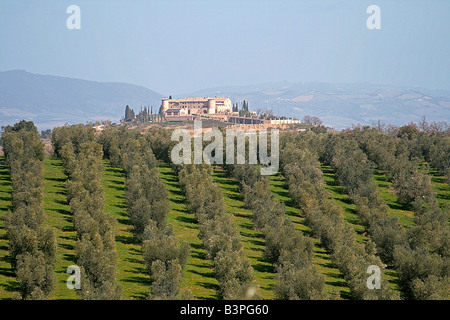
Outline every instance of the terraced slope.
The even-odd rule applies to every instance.
[[[125,176],[121,169],[112,167],[107,161],[104,161],[103,180],[103,186],[105,193],[106,204],[105,211],[117,219],[116,232],[116,248],[118,255],[117,269],[119,282],[123,287],[123,299],[129,300],[142,299],[146,299],[150,290],[150,277],[146,271],[143,262],[142,254],[140,245],[133,242],[133,238],[126,209],[125,198]]]
[[[67,269],[70,265],[75,265],[74,252],[74,248],[76,241],[76,232],[73,226],[70,208],[67,202],[66,194],[67,190],[65,185],[67,177],[63,171],[61,160],[53,157],[46,157],[44,160],[44,208],[46,215],[45,225],[50,226],[55,229],[57,238],[57,260],[55,266],[55,272],[57,281],[57,285],[55,290],[49,299],[79,299],[75,291],[67,289],[66,281],[70,275],[66,273]]]
[[[180,241],[184,241],[190,244],[191,248],[191,253],[184,271],[184,273],[180,288],[191,290],[195,299],[205,300],[218,299],[216,291],[218,284],[214,276],[214,271],[211,261],[206,258],[206,252],[198,235],[199,231],[196,219],[193,214],[189,212],[185,204],[185,198],[182,192],[178,181],[178,177],[173,173],[169,165],[163,162],[159,162],[160,177],[168,189],[171,206],[168,216],[167,221],[173,225],[175,234],[179,237]]]
[[[350,224],[356,233],[356,241],[363,242],[367,242],[368,238],[364,235],[364,226],[362,226],[356,213],[355,212],[355,206],[352,202],[348,195],[344,192],[344,187],[340,186],[336,180],[335,181],[335,176],[331,166],[321,164],[321,169],[323,173],[323,178],[325,182],[325,187],[330,193],[333,198],[344,210],[344,218],[346,222]]]
[[[280,175],[271,176],[271,191],[276,195],[276,199],[285,204],[286,208],[286,213],[293,222],[297,230],[301,230],[306,235],[312,237],[314,244],[313,262],[319,273],[323,274],[326,278],[326,287],[329,292],[333,291],[337,291],[341,299],[349,299],[349,294],[350,292],[341,273],[332,262],[329,254],[316,237],[313,234],[311,229],[307,226],[300,210],[295,207],[290,198],[288,188],[283,177]]]
[[[344,210],[344,219],[353,227],[357,234],[356,241],[367,242],[369,238],[366,236],[365,227],[361,224],[357,215],[355,212],[355,206],[349,197],[345,192],[343,187],[338,184],[334,173],[331,167],[323,164],[321,167],[326,184],[325,188],[330,192],[334,199]],[[385,271],[386,278],[395,292],[400,293],[397,274],[395,270],[391,267],[387,267]],[[389,204],[386,197],[386,192],[381,192],[381,198]],[[391,216],[397,216],[401,218],[402,214],[397,213]],[[410,222],[405,219],[403,222],[407,224]],[[377,175],[373,177],[377,182]]]
[[[124,299],[145,299],[150,291],[151,282],[150,277],[144,267],[140,246],[133,243],[130,224],[127,216],[125,200],[125,178],[121,169],[114,168],[106,160],[104,164],[103,183],[106,199],[106,212],[113,215],[118,221],[116,228],[116,244],[119,257],[118,266],[118,278],[124,289]],[[159,162],[160,176],[168,189],[171,206],[168,218],[180,240],[188,242],[191,246],[191,255],[184,271],[181,288],[190,290],[195,299],[218,299],[216,292],[217,285],[211,261],[206,258],[206,253],[198,236],[198,227],[195,217],[188,211],[177,177],[166,163]],[[66,288],[67,267],[74,264],[74,249],[76,238],[69,206],[67,202],[65,182],[67,178],[64,174],[61,161],[53,157],[46,157],[44,161],[44,208],[47,216],[45,224],[56,229],[58,249],[55,270],[57,286],[50,299],[79,299],[76,293]],[[263,258],[265,242],[261,233],[254,229],[251,219],[251,211],[244,208],[237,181],[226,177],[223,170],[217,166],[214,171],[213,179],[223,191],[227,211],[233,218],[241,234],[245,255],[251,260],[255,273],[255,281],[259,287],[259,294],[266,299],[274,299],[275,268]],[[313,261],[319,272],[326,276],[327,290],[338,292],[341,299],[349,299],[349,291],[339,271],[332,263],[329,255],[316,238]],[[9,262],[8,245],[3,219],[0,220],[0,299],[13,299],[18,284]],[[328,167],[322,166],[326,188],[334,198],[345,210],[345,219],[358,232],[357,241],[367,241],[363,228],[354,212],[354,207],[341,187],[335,183],[333,171]],[[286,205],[286,211],[298,230],[311,237],[311,231],[306,225],[300,211],[293,206],[283,176],[271,176],[271,189],[277,199]],[[412,225],[413,213],[398,205],[390,184],[385,180],[382,172],[375,171],[374,180],[378,185],[381,196],[389,206],[393,216],[398,216],[403,226]],[[11,184],[4,157],[0,157],[0,218],[8,211],[11,199]],[[450,204],[450,187],[442,177],[433,175],[432,180],[440,205]],[[387,270],[390,282],[396,289],[396,276],[394,270]]]
[[[265,245],[265,241],[261,232],[256,231],[251,220],[252,212],[244,208],[244,204],[240,195],[238,181],[234,179],[226,177],[226,173],[221,167],[215,167],[213,177],[213,181],[219,185],[222,190],[224,197],[227,213],[232,215],[234,221],[239,229],[244,249],[245,256],[250,259],[254,272],[256,284],[259,288],[258,293],[265,299],[275,299],[273,291],[275,272],[273,265],[265,260],[263,256]]]

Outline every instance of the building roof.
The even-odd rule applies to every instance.
[[[218,98],[204,97],[202,98],[193,98],[175,99],[162,99],[164,100],[168,100],[171,102],[206,102],[211,99],[213,99],[217,101],[222,101],[222,102],[230,98]]]

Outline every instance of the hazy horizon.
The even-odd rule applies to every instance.
[[[406,85],[383,83],[359,82],[336,82],[314,81],[290,80],[280,80],[278,81],[270,81],[250,83],[235,85],[237,84],[227,84],[219,86],[196,88],[189,92],[174,92],[167,95],[178,96],[188,94],[192,94],[198,91],[221,89],[227,89],[237,87],[243,88],[248,87],[255,87],[269,85],[273,85],[285,83],[290,84],[320,84],[343,85],[353,85],[362,84],[403,89],[410,89],[415,88],[436,91],[450,91],[450,89],[434,88],[415,85]],[[91,82],[106,83],[129,84],[131,85],[140,86],[153,91],[164,96],[164,94],[146,86],[138,84],[121,81],[101,81],[70,77],[67,77],[55,74],[34,73],[21,69],[12,69],[10,70],[0,70],[0,72],[11,72],[18,71],[43,76],[47,76],[64,78],[78,80],[93,81]]]
[[[450,7],[446,1],[395,1],[302,1],[253,1],[206,1],[202,0],[182,1],[135,1],[131,3],[117,1],[1,1],[0,6],[0,42],[2,46],[0,71],[22,70],[32,73],[104,82],[118,82],[139,85],[164,95],[188,93],[203,89],[232,86],[248,86],[266,83],[284,82],[363,83],[403,87],[417,87],[438,90],[450,90],[450,44],[447,33],[450,28]],[[369,30],[366,26],[367,6],[377,4],[381,11],[381,30]],[[81,30],[70,30],[66,27],[67,7],[73,4],[80,6]]]

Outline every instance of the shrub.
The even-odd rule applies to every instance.
[[[176,259],[183,269],[186,264],[190,251],[190,245],[186,243],[180,244],[178,239],[175,235],[171,226],[167,226],[162,230],[157,227],[155,222],[152,221],[145,229],[144,238],[142,248],[145,266],[151,271],[152,266],[155,261],[162,261],[168,267],[169,262]]]

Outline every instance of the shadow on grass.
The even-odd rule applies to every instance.
[[[115,173],[117,176],[121,176],[123,174],[123,170],[119,168],[113,167],[109,165],[105,165],[104,167],[104,171],[109,172]]]
[[[70,250],[70,251],[74,250],[74,246],[70,244],[66,244],[61,243],[57,244],[60,245],[58,246],[66,250]]]
[[[15,274],[13,269],[11,268],[3,267],[1,268],[0,269],[0,275],[2,275],[6,277],[15,277]]]
[[[175,219],[181,222],[194,225],[194,226],[191,227],[194,229],[198,228],[197,227],[197,221],[195,217],[196,216],[184,215],[180,215],[175,218]]]
[[[260,261],[261,262],[254,265],[253,266],[254,270],[263,273],[275,273],[276,271],[276,267],[268,262],[263,260],[258,259],[258,261]]]
[[[52,210],[60,214],[67,216],[71,218],[72,216],[71,212],[69,211],[71,210],[63,209],[54,209]]]
[[[0,287],[2,287],[6,290],[4,291],[13,292],[18,292],[20,289],[20,284],[16,281],[9,281],[6,283],[0,283]]]
[[[7,202],[11,202],[12,198],[11,196],[0,196],[0,200],[3,201]]]
[[[240,234],[244,237],[253,239],[259,239],[259,243],[260,242],[263,242],[256,245],[264,245],[264,241],[262,241],[263,238],[261,234],[252,232],[246,232],[241,230]],[[249,228],[249,230],[253,231],[254,230]],[[258,240],[252,240],[257,242]]]
[[[67,253],[63,255],[64,259],[64,260],[72,262],[75,262],[75,254],[71,254]]]
[[[116,238],[116,241],[120,242],[127,245],[131,244],[135,244],[136,242],[132,236],[128,236],[116,235],[115,240]]]
[[[125,186],[123,185],[115,186],[117,185],[108,185],[108,188],[117,190],[118,191],[123,191],[121,192],[125,191]],[[114,196],[117,198],[121,198],[121,196]],[[123,196],[122,198],[124,198]]]
[[[228,186],[226,189],[239,191],[239,182],[236,180],[232,178],[229,178],[219,172],[215,171],[216,179],[216,183],[219,183],[223,185]]]
[[[59,183],[63,184],[65,183],[67,179],[65,178],[61,178],[49,177],[45,177],[44,180],[48,181],[61,182]]]
[[[130,218],[117,218],[118,223],[122,224],[123,225],[131,226],[132,225],[129,219]],[[125,214],[124,216],[126,216]]]
[[[228,198],[235,201],[239,201],[242,202],[243,200],[243,196],[241,194],[237,193],[227,193],[226,196]],[[242,208],[244,207],[242,206],[241,206]]]
[[[119,180],[108,178],[110,179],[105,179],[107,183],[123,186],[125,186],[125,182],[123,180]]]
[[[437,193],[436,198],[444,200],[450,200],[450,194],[438,194]]]
[[[170,201],[178,204],[184,204],[185,202],[186,201],[182,198],[177,198],[179,199],[175,198],[171,198]],[[174,193],[173,191],[172,193]]]
[[[169,193],[180,197],[184,197],[184,195],[178,183],[172,182],[162,181],[168,186],[172,188],[168,188]]]
[[[385,274],[393,278],[389,280],[389,284],[390,283],[397,285],[400,289],[401,285],[401,282],[399,278],[397,273],[394,271],[392,266],[389,266],[389,267],[385,269]]]
[[[59,200],[61,199],[55,199],[54,202],[58,204],[65,205],[67,205],[68,207],[69,204],[67,200],[68,199]]]
[[[71,223],[71,225],[65,226],[60,229],[64,232],[72,232],[76,231],[76,230],[73,224],[73,217],[71,216],[65,216],[64,219],[67,222]]]
[[[199,250],[192,250],[191,253],[192,258],[198,259],[201,260],[208,260],[206,252],[203,249]],[[196,247],[196,244],[191,244],[191,247],[194,248]]]
[[[130,258],[128,257],[123,260],[125,261],[136,264],[141,264],[143,263],[142,260],[135,258]],[[141,273],[145,272],[145,269],[143,268],[136,268],[132,271],[133,270],[129,270],[129,272],[136,273]]]

